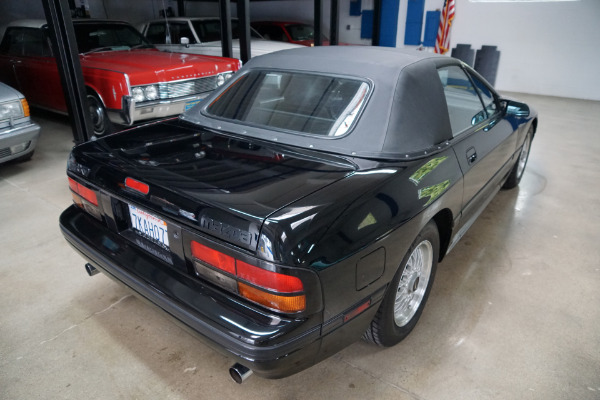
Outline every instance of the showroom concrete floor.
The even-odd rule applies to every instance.
[[[440,267],[426,311],[414,332],[403,343],[385,350],[360,341],[320,364],[287,379],[271,381],[253,377],[241,387],[230,380],[227,370],[233,362],[200,343],[158,312],[101,274],[90,279],[83,268],[84,261],[67,245],[58,228],[58,214],[72,202],[64,172],[72,138],[66,118],[43,114],[35,119],[42,125],[42,136],[33,161],[0,166],[0,243],[2,250],[0,265],[0,399],[213,399],[513,399],[600,399],[600,102],[522,95],[518,96],[538,108],[541,118],[527,170],[519,189],[500,192]]]

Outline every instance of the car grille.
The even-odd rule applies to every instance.
[[[168,99],[212,91],[217,87],[217,75],[197,79],[178,82],[164,83],[159,83],[159,91],[160,99]]]
[[[0,158],[7,157],[12,155],[12,151],[11,153],[10,147],[6,148],[0,149]]]

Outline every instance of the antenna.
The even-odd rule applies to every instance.
[[[165,2],[165,0],[162,0],[163,8],[163,13],[165,20],[166,34],[165,43],[168,44],[172,44],[171,39],[170,27],[169,24],[167,14],[167,8]]]

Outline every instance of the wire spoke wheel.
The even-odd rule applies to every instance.
[[[394,276],[391,280],[377,312],[363,336],[365,340],[372,342],[381,346],[392,346],[404,339],[415,327],[425,307],[435,276],[440,248],[440,239],[437,224],[433,221],[429,221],[422,229],[406,252]]]
[[[431,272],[433,261],[433,248],[429,241],[424,240],[413,250],[403,271],[396,292],[394,307],[394,320],[397,326],[402,327],[406,325],[414,316],[422,303],[428,284]]]
[[[520,182],[523,176],[528,160],[531,149],[532,141],[534,132],[533,127],[530,127],[526,135],[517,160],[514,165],[514,166],[506,180],[503,186],[504,189],[511,189],[517,186]]]
[[[531,144],[531,136],[532,135],[528,134],[525,140],[519,157],[516,176],[517,174],[517,179],[521,179],[527,163]]]

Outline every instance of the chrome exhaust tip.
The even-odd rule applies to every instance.
[[[241,384],[250,377],[253,373],[253,371],[246,367],[238,363],[237,363],[230,367],[229,372],[231,377],[236,383]]]
[[[89,263],[86,263],[85,266],[86,271],[90,277],[100,273],[100,270],[99,270]]]

